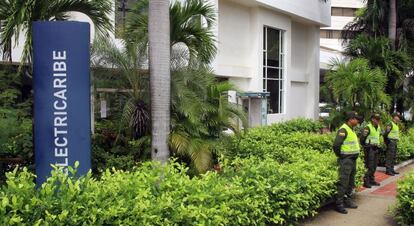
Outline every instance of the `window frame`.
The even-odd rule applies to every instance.
[[[262,50],[263,56],[262,66],[263,90],[264,92],[268,92],[268,81],[278,81],[278,95],[277,112],[270,112],[270,96],[268,99],[268,109],[267,114],[285,114],[286,106],[285,102],[286,98],[286,75],[285,77],[286,69],[286,57],[285,42],[284,44],[285,38],[285,32],[284,30],[265,25],[263,27],[263,46]],[[269,29],[278,31],[279,38],[278,36],[279,54],[278,52],[279,59],[279,66],[268,66],[268,32]],[[278,70],[278,74],[277,78],[272,78],[268,77],[268,69],[274,69]]]

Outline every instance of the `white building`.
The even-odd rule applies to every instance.
[[[325,3],[320,0],[209,0],[215,5],[218,12],[218,20],[214,30],[218,40],[218,54],[212,65],[218,77],[225,78],[237,85],[245,100],[239,99],[249,111],[249,118],[252,125],[268,124],[297,117],[303,117],[316,119],[318,115],[319,91],[319,65],[320,27],[330,26],[330,2]],[[271,92],[267,106],[263,105],[260,99],[255,99],[256,94],[260,95],[264,92]],[[13,60],[19,61],[21,52],[19,45],[13,52]],[[76,14],[75,18],[79,20],[86,20],[83,16]],[[138,0],[128,0],[133,3]]]
[[[219,12],[217,33],[218,41],[218,54],[214,66],[217,76],[226,77],[243,91],[254,92],[270,92],[268,107],[265,117],[268,124],[297,117],[303,117],[316,119],[318,115],[319,91],[319,32],[320,26],[330,26],[330,3],[324,3],[318,0],[215,0]],[[257,125],[261,122],[259,101],[251,101],[250,108],[250,121],[252,125]]]
[[[330,63],[332,58],[344,59],[342,53],[344,49],[342,45],[341,32],[347,24],[354,20],[356,11],[361,8],[365,6],[364,1],[362,0],[331,0],[331,26],[327,27],[321,28],[320,35],[320,44],[321,52],[320,54],[321,58],[320,62],[321,69],[327,69]]]

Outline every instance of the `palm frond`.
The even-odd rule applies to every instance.
[[[43,21],[69,19],[68,14],[70,12],[79,12],[84,14],[90,18],[94,25],[97,31],[97,34],[103,36],[112,30],[111,20],[110,20],[109,16],[112,10],[112,2],[109,0],[29,0],[25,1],[11,0],[5,0],[0,7],[2,14],[2,18],[3,22],[1,35],[2,39],[0,43],[3,47],[3,55],[11,53],[10,42],[14,36],[17,45],[20,35],[20,31],[24,31],[26,39],[23,50],[21,63],[31,63],[32,57],[32,23],[35,21]],[[9,7],[8,12],[3,14],[5,7]]]

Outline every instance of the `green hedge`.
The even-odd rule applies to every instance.
[[[280,133],[304,132],[313,133],[318,133],[322,129],[323,125],[319,122],[313,120],[301,118],[297,118],[299,119],[295,119],[281,123],[278,123],[270,125],[269,128],[275,132]]]
[[[195,177],[188,176],[188,168],[173,162],[164,167],[148,162],[130,171],[106,170],[99,179],[92,178],[91,174],[78,180],[72,179],[56,170],[50,179],[41,188],[35,189],[34,176],[27,171],[19,172],[15,171],[9,174],[7,184],[0,189],[0,225],[184,225],[291,225],[305,217],[314,215],[321,204],[335,194],[335,184],[337,180],[337,170],[336,157],[330,149],[333,136],[313,133],[318,130],[311,122],[308,127],[298,123],[287,122],[289,126],[282,124],[253,129],[239,138],[234,138],[224,155],[221,163],[222,173],[211,172]],[[359,160],[357,178],[362,178],[364,164]]]
[[[395,218],[399,224],[404,225],[414,225],[414,173],[410,173],[409,175],[405,176],[404,180],[400,181],[398,184],[398,188],[397,203],[395,211]]]
[[[400,139],[398,142],[397,147],[397,149],[398,147],[396,160],[397,164],[407,160],[413,159],[414,157],[414,128],[410,128],[406,133],[401,134]],[[382,150],[383,150],[380,154],[379,159],[380,157],[380,164],[383,165],[385,164],[386,148],[385,144],[384,146],[383,144]]]
[[[295,132],[298,130],[279,130],[276,128],[286,128],[286,126],[280,126],[286,123],[282,123],[266,127],[255,128],[250,130],[245,134],[240,137],[236,137],[232,142],[231,146],[227,148],[224,154],[228,159],[238,158],[244,158],[255,157],[263,159],[270,158],[279,162],[280,163],[294,163],[300,161],[307,161],[311,166],[320,167],[330,164],[330,168],[335,174],[337,165],[335,161],[329,163],[317,159],[320,158],[336,158],[332,148],[334,134],[324,134],[310,133],[310,131],[300,132]],[[356,178],[362,178],[365,170],[361,156],[358,160],[357,167],[357,174]],[[361,180],[356,180],[357,184],[359,187],[362,183]],[[333,186],[331,189],[335,189]]]
[[[271,159],[259,160],[255,158],[248,159],[236,159],[230,164],[225,166],[221,174],[210,172],[199,177],[190,178],[187,174],[187,169],[175,163],[162,167],[153,163],[146,163],[130,172],[114,171],[106,171],[99,180],[93,179],[90,174],[78,180],[71,179],[58,171],[54,172],[51,178],[37,191],[33,182],[34,175],[26,171],[9,173],[7,184],[0,189],[0,225],[167,225],[255,225],[269,223],[280,225],[292,224],[297,220],[314,214],[321,201],[333,195],[332,189],[336,180],[335,171],[331,169],[332,164],[309,164],[308,160],[287,164],[281,164]],[[335,159],[327,155],[319,154],[311,160],[334,163]]]
[[[408,130],[407,133],[402,135],[400,141],[398,142],[397,161],[398,162],[400,162],[414,158],[414,128],[412,128]]]

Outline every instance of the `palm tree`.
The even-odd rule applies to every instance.
[[[388,37],[388,43],[382,48],[377,49],[375,52],[386,50],[387,58],[382,57],[376,58],[379,54],[369,57],[359,54],[358,57],[364,57],[370,60],[374,59],[375,63],[382,61],[383,65],[375,65],[382,68],[387,74],[388,78],[387,93],[394,97],[394,103],[397,107],[397,110],[403,112],[404,108],[401,95],[405,90],[402,85],[404,81],[405,74],[414,68],[414,61],[410,60],[414,57],[414,1],[401,1],[389,0],[367,0],[367,7],[357,16],[355,20],[347,25],[342,35],[344,39],[344,44],[348,45],[353,45],[351,39],[357,40],[360,34],[364,34],[375,39],[381,39],[380,42],[382,42],[383,37]],[[394,111],[393,107],[390,111]]]
[[[216,53],[216,41],[212,32],[211,28],[215,21],[215,17],[216,13],[213,6],[207,3],[203,0],[188,0],[186,1],[176,1],[170,5],[170,19],[171,23],[170,32],[171,47],[175,46],[177,47],[183,44],[188,51],[191,59],[197,58],[197,60],[207,63],[211,61]],[[127,40],[127,43],[148,43],[148,6],[149,0],[142,0],[137,3],[132,10],[127,20],[126,29],[124,35]]]
[[[333,67],[336,71],[331,71],[327,74],[326,79],[328,86],[333,92],[335,98],[342,106],[351,108],[367,114],[373,110],[378,109],[384,104],[387,105],[391,102],[388,96],[384,91],[386,83],[386,76],[379,68],[371,69],[368,60],[360,58],[356,58],[348,64],[341,62],[334,62]]]
[[[11,53],[11,41],[13,38],[17,41],[21,32],[23,32],[26,38],[23,49],[22,62],[30,63],[32,56],[32,22],[37,21],[66,20],[70,17],[68,12],[79,12],[88,16],[92,21],[97,30],[98,35],[102,35],[105,34],[112,29],[109,16],[108,16],[112,9],[112,1],[108,0],[28,0],[24,1],[20,0],[3,0],[0,4],[0,10],[1,14],[0,19],[3,21],[1,29],[1,39],[0,43],[3,47],[3,52],[4,56],[9,56]],[[7,13],[3,14],[5,9]]]
[[[131,90],[128,93],[129,97],[125,104],[123,109],[120,127],[120,131],[125,131],[125,127],[131,132],[132,139],[138,139],[148,135],[150,128],[149,96],[147,90],[149,89],[147,73],[143,71],[143,65],[145,62],[147,56],[143,53],[145,52],[143,47],[129,48],[124,47],[120,48],[114,43],[104,38],[96,38],[92,46],[92,64],[96,67],[100,67],[115,70],[128,81],[129,86],[122,88]]]
[[[242,108],[228,101],[228,91],[235,90],[235,87],[227,82],[217,82],[211,69],[206,66],[197,66],[191,65],[190,67],[174,68],[172,76],[172,126],[170,140],[170,148],[173,154],[184,159],[188,159],[188,163],[200,173],[210,169],[213,161],[213,157],[217,150],[221,146],[220,142],[227,137],[224,131],[228,129],[237,135],[241,133],[241,127],[247,128],[247,118],[245,113]]]
[[[149,55],[150,79],[151,113],[152,130],[151,149],[151,153],[152,159],[165,163],[168,161],[169,156],[168,141],[170,130],[170,91],[171,87],[170,70],[170,28],[169,5],[169,0],[152,0],[149,2],[148,21],[148,33]]]
[[[0,2],[0,34],[2,34],[2,32],[5,28],[6,20],[12,16],[14,9],[13,11],[12,5],[10,0],[5,0]],[[12,61],[12,57],[11,53],[12,49],[12,42],[11,37],[10,39],[0,39],[0,43],[0,48],[2,45],[2,50],[3,60],[7,60],[11,62]],[[0,38],[3,36],[1,35],[0,36]]]
[[[392,44],[389,39],[383,36],[377,37],[376,38],[370,37],[364,34],[360,34],[353,39],[349,43],[345,48],[345,54],[352,58],[356,58],[360,57],[367,59],[371,68],[375,68],[378,67],[382,69],[388,77],[389,81],[390,89],[386,91],[390,92],[401,85],[404,80],[406,73],[410,70],[411,62],[406,52],[400,50],[396,51],[393,51],[391,46]]]
[[[407,48],[407,44],[412,45],[414,41],[414,1],[400,1],[390,0],[366,0],[367,5],[360,12],[356,17],[354,21],[346,25],[346,26],[342,33],[345,45],[348,40],[353,39],[359,34],[363,33],[371,37],[385,36],[392,40],[396,50],[403,49],[408,52],[411,56],[414,56],[414,49]]]
[[[391,49],[394,50],[395,50],[396,46],[396,41],[397,17],[397,13],[396,0],[389,0],[389,15],[388,22],[388,36],[391,41]]]

